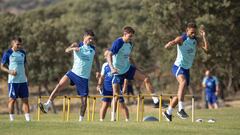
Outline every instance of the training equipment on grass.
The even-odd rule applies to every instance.
[[[152,116],[145,116],[143,119],[143,121],[159,121],[156,117]]]
[[[87,98],[87,121],[94,121],[96,104],[96,99],[105,98],[112,98],[116,96],[120,97],[124,97],[126,98],[128,97],[137,98],[136,118],[136,122],[143,121],[144,117],[144,99],[147,98],[152,98],[153,96],[153,95],[145,94],[141,94],[143,95],[134,96],[130,95],[117,95],[111,96],[93,95],[89,95]],[[79,98],[80,100],[81,96],[58,96],[57,99],[62,99],[63,101],[63,121],[69,121],[70,117],[70,111],[71,99],[78,98]],[[159,105],[158,112],[159,110],[158,117],[158,121],[161,122],[162,120],[162,111],[163,113],[162,106],[162,100],[165,99],[169,99],[169,102],[171,102],[173,96],[176,96],[176,94],[163,94],[159,95],[154,95],[156,98],[157,96],[159,100]],[[185,95],[186,98],[191,98],[192,100],[192,122],[194,122],[195,108],[195,97],[191,95]],[[119,99],[117,103],[116,121],[119,121]],[[38,105],[37,117],[38,122],[40,119],[41,112],[39,106]],[[42,98],[46,99],[50,97],[48,96],[39,96],[38,99],[38,104],[40,103]],[[92,105],[92,112],[90,112],[90,100],[93,100]]]

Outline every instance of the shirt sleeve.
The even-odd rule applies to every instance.
[[[9,54],[6,52],[4,52],[1,62],[3,64],[9,64]]]
[[[115,40],[112,44],[112,48],[111,46],[110,50],[113,54],[113,55],[117,54],[121,47],[122,47],[123,43],[122,41],[121,43],[121,39],[119,39]]]
[[[183,43],[187,38],[187,34],[185,33],[184,32],[181,36]]]
[[[101,75],[104,75],[105,73],[105,68],[106,64],[105,62],[102,66],[101,71]]]

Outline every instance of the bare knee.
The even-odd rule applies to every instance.
[[[184,80],[179,81],[179,85],[183,87],[185,87],[187,83],[187,82],[184,78]]]
[[[8,103],[12,105],[13,104],[14,104],[16,100],[14,99],[9,99]]]
[[[144,81],[144,83],[150,83],[150,77],[149,76],[145,76]]]

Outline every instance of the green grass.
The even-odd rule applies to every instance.
[[[216,123],[209,123],[205,122],[201,123],[191,122],[190,118],[187,120],[180,120],[176,115],[173,119],[173,122],[169,123],[165,121],[160,122],[135,122],[135,117],[129,122],[125,122],[122,118],[120,122],[111,122],[107,120],[103,122],[97,122],[97,115],[94,122],[89,122],[85,121],[81,123],[77,121],[77,113],[72,113],[71,118],[69,122],[63,122],[61,115],[49,114],[42,116],[41,121],[36,121],[33,113],[33,121],[29,122],[25,122],[22,115],[17,116],[15,122],[9,122],[8,115],[0,115],[0,135],[50,135],[73,135],[77,134],[84,135],[139,135],[143,134],[144,135],[177,134],[181,135],[182,134],[187,135],[185,134],[194,135],[200,134],[209,135],[213,134],[222,135],[240,135],[240,108],[225,108],[217,110],[196,110],[196,118],[201,118],[205,120],[212,118],[216,119]],[[132,112],[131,117],[136,116]],[[155,115],[157,111],[154,111]]]

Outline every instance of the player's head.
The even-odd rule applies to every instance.
[[[88,29],[84,31],[83,40],[84,44],[85,44],[89,45],[94,44],[94,39],[95,35],[93,31],[89,29]]]
[[[21,38],[16,36],[17,37],[13,37],[11,41],[11,45],[13,49],[14,50],[18,50],[22,48],[22,39]]]
[[[186,32],[187,36],[191,38],[195,38],[196,34],[196,31],[197,27],[195,23],[190,22],[190,23],[187,24]]]
[[[207,76],[207,77],[211,75],[211,73],[209,69],[208,68],[205,72],[205,76]]]
[[[133,28],[129,26],[125,26],[123,29],[123,37],[124,37],[126,41],[131,41],[135,32]]]

